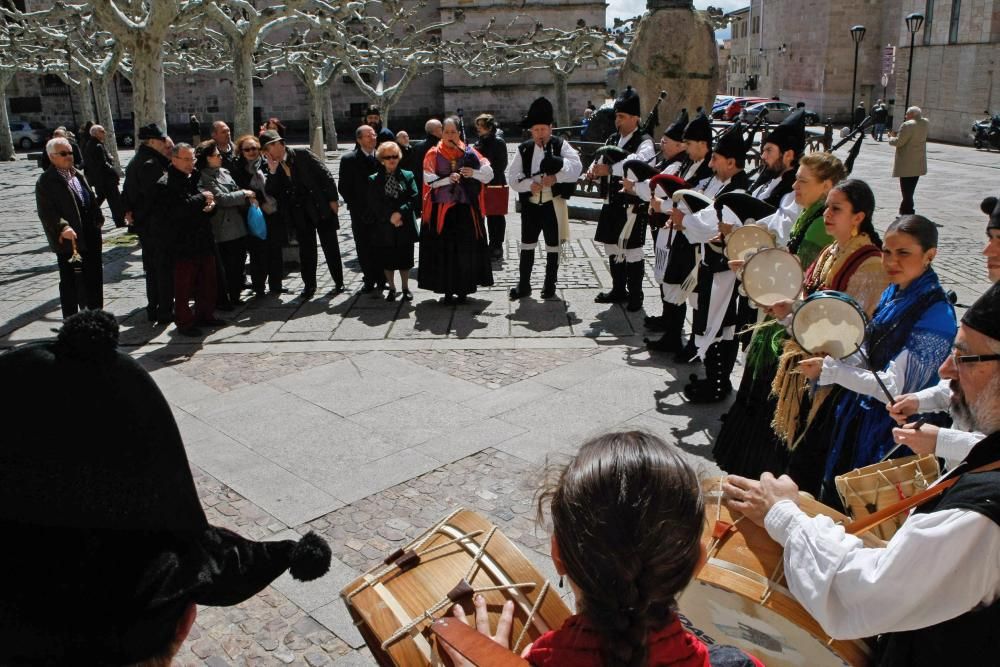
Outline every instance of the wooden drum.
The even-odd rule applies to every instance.
[[[680,611],[697,633],[716,643],[734,645],[758,658],[769,667],[794,667],[859,666],[868,665],[871,659],[870,645],[864,640],[846,641],[832,640],[792,595],[785,585],[783,571],[783,548],[769,537],[765,529],[738,515],[733,516],[721,502],[721,479],[705,481],[706,522],[703,538],[709,559],[678,600]],[[800,500],[800,507],[811,516],[825,514],[837,522],[847,523],[847,517],[804,495]],[[863,534],[860,538],[870,546],[882,546],[881,541]]]
[[[379,665],[418,666],[450,664],[450,660],[435,647],[435,641],[428,629],[433,620],[449,614],[455,603],[462,604],[471,623],[473,611],[472,592],[481,592],[487,600],[491,618],[491,627],[495,627],[505,600],[515,601],[515,616],[511,636],[511,648],[516,654],[546,631],[559,628],[571,613],[544,577],[496,527],[475,512],[459,509],[404,548],[387,557],[385,563],[369,571],[343,589],[341,595]]]
[[[886,507],[925,490],[940,476],[940,468],[936,457],[932,454],[926,454],[886,460],[835,477],[835,485],[844,506],[855,520],[862,519]],[[889,540],[902,525],[909,513],[904,512],[870,530],[884,540]]]

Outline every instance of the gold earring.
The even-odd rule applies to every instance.
[[[853,238],[858,236],[859,232],[858,228],[856,227],[852,229],[851,236]]]

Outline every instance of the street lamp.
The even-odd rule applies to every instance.
[[[862,25],[855,25],[850,30],[852,39],[855,45],[854,64],[854,72],[852,82],[852,95],[850,108],[851,120],[850,126],[854,129],[855,123],[854,113],[858,59],[859,47],[867,29]]]
[[[921,28],[924,21],[924,16],[919,13],[911,13],[905,17],[905,21],[907,28],[911,35],[907,81],[904,111],[909,108],[911,78],[912,72],[912,66],[915,35]]]

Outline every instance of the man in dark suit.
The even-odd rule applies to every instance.
[[[411,161],[400,166],[405,169],[411,170],[408,165],[414,165],[412,170],[417,181],[418,190],[422,195],[423,177],[423,160],[430,148],[437,145],[440,141],[442,134],[442,121],[432,118],[425,123],[425,128],[426,138],[420,141],[410,142],[413,149]]]
[[[339,196],[336,182],[322,160],[307,149],[288,149],[276,130],[267,130],[259,136],[268,167],[268,173],[265,188],[266,192],[278,200],[278,209],[295,228],[299,244],[301,273],[304,285],[301,299],[308,300],[315,295],[317,284],[316,270],[318,258],[316,240],[318,234],[329,269],[334,280],[336,293],[344,289],[343,269],[337,234],[339,227]]]
[[[147,314],[149,321],[169,325],[173,320],[173,261],[166,246],[157,242],[157,236],[153,229],[154,193],[157,181],[165,174],[169,163],[169,138],[155,123],[139,128],[139,139],[142,143],[126,168],[123,195],[126,223],[138,233],[142,250],[142,259],[146,282]]]
[[[60,276],[59,290],[62,313],[64,318],[74,314],[82,307],[100,310],[103,306],[101,236],[101,227],[104,221],[96,195],[82,173],[74,167],[73,149],[68,139],[61,137],[50,140],[45,148],[51,165],[38,179],[35,187],[37,210],[51,249],[56,253]],[[82,270],[82,276],[77,275],[78,270]]]
[[[107,201],[116,227],[125,227],[123,206],[119,189],[120,176],[111,157],[108,153],[105,146],[106,131],[101,125],[93,125],[90,130],[91,139],[86,145],[84,152],[85,171],[88,179],[97,194],[97,207]]]
[[[380,110],[378,107],[370,106],[366,109],[365,116],[365,125],[369,126],[376,132],[377,144],[380,144],[386,141],[395,141],[395,134],[389,128],[383,127]]]
[[[363,274],[363,282],[362,293],[370,293],[377,289],[381,292],[385,285],[384,273],[375,255],[371,230],[366,215],[366,196],[369,176],[378,171],[378,163],[374,156],[377,140],[377,134],[371,126],[363,125],[356,129],[356,144],[354,149],[341,157],[339,175],[339,189],[348,207],[351,217],[351,226],[358,258]]]

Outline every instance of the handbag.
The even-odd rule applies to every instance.
[[[500,216],[508,214],[509,196],[509,186],[505,185],[498,185],[494,186],[485,186],[484,207],[486,216]]]
[[[255,203],[249,207],[247,215],[247,225],[250,234],[259,239],[263,240],[267,240],[267,229],[264,215],[259,206]]]

